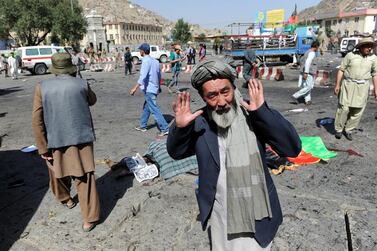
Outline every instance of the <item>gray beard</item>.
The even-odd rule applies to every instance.
[[[208,111],[209,117],[211,120],[215,122],[217,126],[223,129],[225,129],[229,127],[237,116],[237,111],[235,107],[235,105],[232,105],[229,111],[225,113],[221,114],[219,114],[214,110],[209,109]]]

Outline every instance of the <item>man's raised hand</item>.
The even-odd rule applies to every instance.
[[[200,115],[204,112],[201,110],[199,110],[194,113],[191,112],[190,107],[190,94],[187,92],[181,92],[183,93],[179,93],[177,97],[176,102],[173,103],[173,109],[175,113],[175,117],[176,125],[178,128],[182,128],[187,126],[193,121]]]
[[[264,100],[263,87],[261,81],[258,79],[250,79],[249,83],[248,84],[248,91],[250,99],[250,102],[248,103],[243,100],[241,101],[241,105],[246,109],[249,111],[254,111],[261,107],[265,101]]]

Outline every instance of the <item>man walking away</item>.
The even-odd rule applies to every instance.
[[[77,205],[70,195],[71,179],[75,183],[81,210],[83,221],[82,228],[84,232],[90,232],[95,226],[100,217],[100,205],[94,173],[95,167],[93,149],[93,142],[95,139],[93,124],[89,106],[95,104],[96,100],[96,96],[89,86],[86,81],[75,77],[76,73],[76,68],[72,63],[71,56],[67,53],[55,53],[52,57],[52,65],[49,71],[56,75],[54,78],[43,81],[35,86],[35,91],[32,118],[32,128],[39,154],[45,159],[48,167],[50,182],[50,187],[57,200],[70,209]]]
[[[126,52],[124,54],[125,70],[125,75],[131,75],[132,73],[132,56],[130,50],[130,48],[128,47],[126,47]]]
[[[150,44],[144,43],[139,46],[140,53],[142,57],[142,62],[140,72],[140,76],[137,84],[131,89],[130,94],[133,96],[139,87],[144,93],[145,102],[144,102],[142,115],[140,119],[140,123],[138,127],[134,128],[139,131],[146,132],[147,130],[147,125],[150,114],[153,114],[158,126],[160,132],[158,136],[164,136],[168,134],[168,125],[160,110],[159,106],[157,104],[157,96],[160,91],[160,85],[161,75],[159,63],[158,61],[150,56]]]
[[[349,140],[353,140],[352,131],[358,126],[366,106],[371,82],[373,82],[375,99],[377,99],[377,56],[371,53],[375,44],[372,37],[368,37],[360,40],[356,47],[357,51],[349,52],[343,60],[337,75],[336,84],[333,92],[338,96],[338,107],[336,113],[334,125],[336,130],[335,137],[339,140],[342,136],[343,130],[345,137]]]
[[[265,143],[269,144],[282,156],[297,156],[301,149],[300,140],[293,126],[276,111],[269,108],[264,100],[263,87],[259,80],[254,79],[249,82],[249,102],[244,101],[241,94],[235,86],[236,71],[229,65],[219,60],[209,60],[201,63],[197,66],[191,77],[191,82],[194,88],[198,91],[206,105],[201,109],[192,113],[190,107],[190,94],[186,92],[179,93],[174,107],[175,115],[175,121],[171,127],[167,141],[167,149],[170,156],[175,159],[182,159],[196,154],[199,168],[199,187],[196,192],[203,231],[209,225],[208,229],[212,245],[212,250],[242,251],[247,250],[270,250],[272,241],[282,221],[282,214],[277,192],[265,163]]]
[[[180,45],[175,45],[174,49],[174,53],[172,57],[169,59],[172,61],[170,61],[172,68],[172,78],[169,83],[168,87],[168,91],[171,93],[174,91],[170,88],[174,86],[176,87],[176,92],[180,92],[178,91],[180,90],[178,84],[179,79],[179,75],[181,71],[182,63],[180,63],[186,59],[186,57],[182,55],[182,50]]]
[[[293,98],[294,103],[298,104],[298,99],[304,98],[306,105],[311,105],[311,92],[314,86],[314,78],[316,74],[317,70],[317,65],[316,54],[318,50],[319,46],[319,41],[314,41],[311,45],[311,47],[304,55],[301,61],[300,66],[299,86],[301,89],[292,95],[292,100]]]
[[[79,53],[78,55],[77,50],[73,49],[72,52],[72,63],[75,67],[76,65],[76,77],[82,78],[82,76],[80,70],[81,70],[80,68],[82,67],[83,63],[80,58]]]

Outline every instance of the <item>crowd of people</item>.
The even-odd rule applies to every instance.
[[[15,80],[16,79],[18,79],[18,76],[21,71],[22,63],[21,57],[14,51],[13,51],[8,54],[4,53],[0,55],[0,75],[1,75],[3,71],[5,77],[10,77]]]
[[[245,101],[235,84],[237,74],[233,63],[218,58],[206,59],[205,46],[200,45],[199,60],[191,76],[191,84],[205,102],[205,107],[193,112],[190,106],[190,93],[178,90],[178,82],[182,61],[186,60],[195,65],[196,50],[189,45],[185,54],[179,44],[172,45],[170,59],[173,76],[168,86],[170,92],[174,85],[177,89],[177,95],[173,110],[176,117],[170,127],[165,119],[157,103],[157,98],[160,92],[161,71],[159,62],[150,56],[150,45],[144,42],[138,48],[142,57],[140,75],[135,86],[130,90],[132,96],[139,90],[144,94],[144,100],[139,125],[134,129],[146,133],[149,116],[153,115],[160,131],[159,137],[167,136],[167,151],[173,159],[182,159],[196,155],[199,168],[199,183],[197,197],[203,229],[208,229],[213,250],[270,250],[272,241],[282,220],[282,213],[276,189],[266,166],[265,145],[270,145],[275,152],[284,157],[295,157],[301,152],[301,143],[295,128],[279,113],[268,106],[264,96],[263,86],[255,73],[250,73],[257,66],[253,53],[248,53],[249,75],[245,74],[247,93],[250,101]],[[53,54],[51,71],[56,77],[36,84],[33,109],[33,131],[39,153],[48,166],[51,189],[56,199],[70,209],[77,205],[70,195],[71,179],[76,185],[83,220],[82,229],[86,232],[91,231],[99,221],[100,207],[94,176],[95,165],[93,152],[94,130],[89,106],[94,105],[97,97],[85,81],[76,77],[77,67],[73,64],[71,55],[65,53]],[[339,70],[334,90],[339,99],[335,120],[335,138],[340,139],[343,133],[348,140],[352,140],[352,130],[357,127],[367,102],[370,84],[375,85],[374,94],[377,99],[377,56],[371,53],[375,43],[371,38],[364,38],[357,46],[357,51],[349,53],[343,60]],[[314,75],[316,71],[316,59],[320,44],[314,41],[301,61],[299,85],[301,89],[291,96],[295,102],[303,98],[306,105],[311,105],[311,91],[314,85]],[[125,54],[126,72],[131,73],[132,66],[128,47]]]

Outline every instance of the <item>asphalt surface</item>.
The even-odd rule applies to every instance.
[[[51,74],[36,76],[24,74],[17,80],[0,77],[0,240],[0,250],[197,250],[209,250],[207,233],[202,231],[197,219],[198,211],[194,193],[196,176],[186,174],[164,181],[148,182],[142,185],[131,177],[117,178],[117,172],[111,172],[103,162],[104,157],[119,161],[122,157],[145,152],[149,143],[157,137],[158,131],[153,119],[149,120],[150,128],[145,134],[133,129],[138,123],[143,103],[142,92],[137,92],[135,96],[130,96],[129,91],[137,81],[138,72],[130,76],[124,76],[122,67],[115,72],[83,72],[83,77],[97,79],[92,85],[99,101],[91,108],[97,139],[95,145],[96,173],[102,208],[101,223],[91,233],[83,233],[81,229],[81,217],[79,207],[69,210],[55,201],[49,188],[46,166],[36,153],[21,153],[20,148],[34,144],[31,132],[31,119],[32,101],[35,83],[41,80],[51,78]],[[274,178],[285,218],[272,245],[272,250],[346,250],[348,246],[344,214],[348,213],[353,250],[377,250],[377,202],[376,189],[377,181],[376,162],[377,137],[376,100],[370,99],[360,125],[352,142],[345,139],[335,140],[333,125],[324,127],[317,124],[321,118],[334,117],[338,99],[333,95],[331,87],[316,87],[312,94],[313,104],[307,107],[290,103],[290,95],[297,90],[298,70],[284,69],[285,81],[263,81],[266,100],[271,108],[278,110],[294,125],[300,135],[321,137],[327,147],[343,150],[352,149],[364,156],[349,156],[346,152],[338,152],[337,157],[326,162],[300,167],[295,171],[287,171]],[[168,93],[167,88],[163,87],[157,100],[168,121],[173,118],[171,105],[176,95]],[[189,74],[183,73],[179,84],[192,94],[192,109],[197,109],[205,104],[189,84]],[[341,59],[327,54],[323,65],[333,70]],[[288,110],[305,107],[305,112],[295,113]],[[169,78],[172,74],[166,73],[162,77]],[[236,84],[240,87],[242,82],[237,79]],[[240,88],[246,98],[246,90]]]

